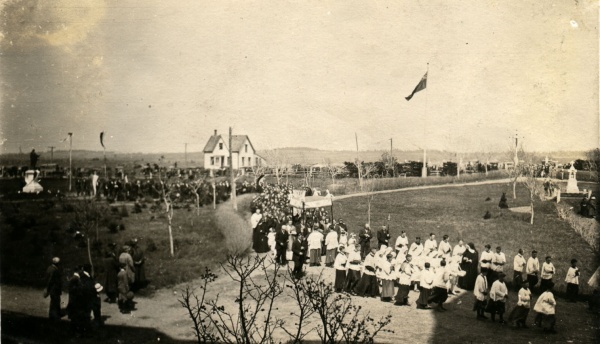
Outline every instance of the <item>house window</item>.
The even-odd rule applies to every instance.
[[[222,150],[223,148],[223,143],[219,143],[219,149]]]
[[[209,164],[214,165],[215,165],[215,158],[213,157],[210,158],[211,160],[210,159],[211,163]]]
[[[256,159],[256,166],[260,166],[259,159],[258,157],[254,158]]]
[[[245,157],[242,157],[242,166],[245,166]]]
[[[247,154],[248,150],[248,146],[249,145],[245,144],[245,151]]]

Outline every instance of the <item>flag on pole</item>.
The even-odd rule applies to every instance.
[[[68,140],[72,135],[72,133],[68,133],[68,136],[61,140],[60,142],[64,142]]]
[[[102,131],[100,134],[100,142],[103,148],[105,148],[104,144],[103,143],[104,132]]]
[[[427,84],[427,71],[418,84],[409,96],[405,97],[405,98],[408,102],[414,95],[416,93],[426,88]]]

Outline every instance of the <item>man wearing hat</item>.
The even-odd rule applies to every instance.
[[[93,321],[94,325],[98,327],[102,325],[103,323],[101,315],[101,297],[100,293],[103,291],[103,287],[100,283],[96,283],[94,286],[96,293],[95,297],[93,299],[92,305]]]
[[[62,291],[62,272],[60,266],[60,257],[53,257],[51,263],[46,272],[46,288],[44,294],[44,298],[50,296],[49,318],[55,321],[60,320],[61,316],[61,303],[60,298]]]
[[[378,248],[379,249],[380,249],[382,245],[389,246],[389,241],[391,237],[387,226],[383,225],[381,229],[377,232]]]
[[[306,251],[307,247],[302,234],[298,232],[297,238],[294,242],[292,247],[294,267],[293,272],[294,277],[298,279],[302,277],[302,270],[304,262],[306,258]]]

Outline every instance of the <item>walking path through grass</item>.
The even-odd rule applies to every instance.
[[[408,191],[426,189],[434,189],[450,187],[456,187],[471,186],[491,184],[495,184],[508,183],[512,182],[512,179],[507,178],[505,179],[500,179],[480,181],[476,182],[454,183],[450,184],[428,185],[417,186],[395,189],[389,190],[385,190],[369,192],[362,192],[346,195],[335,196],[333,201],[341,200],[353,197],[366,196],[372,194],[384,194],[397,192],[404,191]]]

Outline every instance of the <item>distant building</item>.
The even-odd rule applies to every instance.
[[[229,168],[229,138],[219,135],[215,129],[214,134],[210,137],[203,150],[204,154],[204,168],[209,169]],[[258,155],[247,135],[234,135],[232,138],[232,147],[233,169],[247,168],[264,165],[265,163],[264,159]]]

